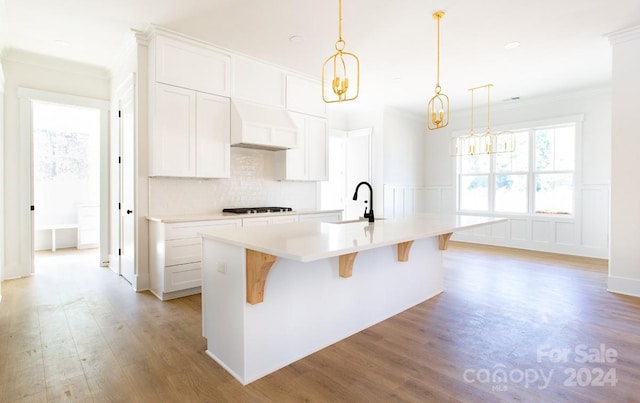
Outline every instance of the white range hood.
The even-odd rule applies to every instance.
[[[238,100],[232,100],[231,105],[231,146],[262,149],[267,150],[283,150],[297,147],[298,140],[297,128],[286,110],[279,108]]]

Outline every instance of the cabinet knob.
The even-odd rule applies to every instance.
[[[127,211],[126,209],[126,213],[128,214],[132,214],[133,212],[133,211],[128,209]]]

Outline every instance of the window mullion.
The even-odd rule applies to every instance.
[[[530,128],[529,133],[529,152],[528,187],[528,213],[533,214],[535,210],[534,206],[535,200],[535,188],[534,171],[536,162],[535,159],[535,130]]]
[[[488,184],[489,191],[488,192],[488,198],[489,198],[488,202],[489,212],[496,212],[495,205],[495,169],[496,159],[495,154],[491,154],[490,157]]]

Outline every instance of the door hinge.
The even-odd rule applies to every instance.
[[[118,250],[118,255],[121,256],[122,254],[122,252],[120,248]]]
[[[35,211],[35,206],[33,205],[30,206],[30,211]]]

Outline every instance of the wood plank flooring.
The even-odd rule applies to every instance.
[[[93,263],[98,259],[90,254],[69,255],[60,260],[43,257],[36,276],[2,283],[3,299],[0,305],[0,402],[55,402],[59,401],[104,402],[389,402],[498,401],[639,402],[640,394],[640,299],[606,292],[606,261],[454,243],[443,253],[446,270],[445,292],[426,302],[250,384],[244,388],[204,353],[207,341],[201,336],[200,295],[162,302],[147,292],[135,293],[125,281]],[[601,348],[616,350],[615,362],[578,363],[582,351]],[[562,348],[570,350],[565,361],[553,362],[550,358],[561,357]],[[600,369],[610,377],[599,377]]]

